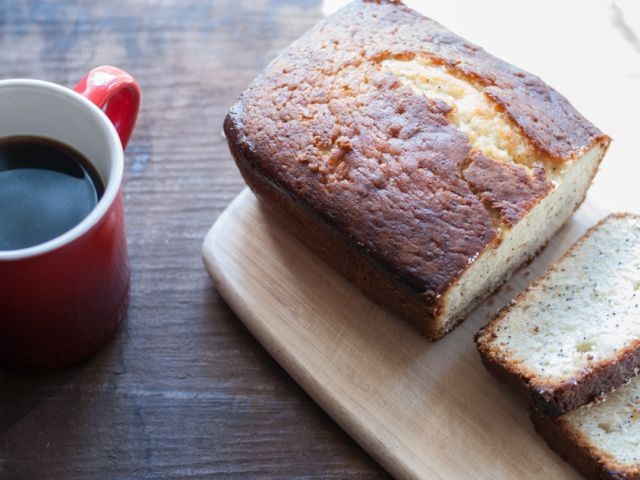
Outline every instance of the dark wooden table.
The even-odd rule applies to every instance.
[[[78,366],[48,375],[0,374],[0,479],[281,478],[388,478],[385,474],[276,364],[224,303],[203,268],[199,250],[206,231],[244,184],[229,155],[220,125],[229,106],[261,68],[280,50],[322,17],[317,1],[259,0],[0,0],[0,78],[27,77],[46,79],[71,87],[90,67],[113,63],[137,77],[144,95],[139,123],[126,155],[125,199],[132,272],[132,300],[127,321],[117,337],[95,357]]]

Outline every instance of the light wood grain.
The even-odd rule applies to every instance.
[[[578,478],[576,473],[549,450],[533,431],[524,405],[485,372],[473,343],[473,335],[484,321],[566,248],[571,239],[599,218],[599,210],[588,202],[531,266],[517,274],[498,295],[482,306],[461,326],[441,341],[429,343],[402,321],[365,298],[358,290],[282,229],[249,191],[245,190],[224,212],[210,231],[204,244],[204,261],[220,292],[246,325],[271,354],[330,415],[394,476],[401,479],[528,478]]]

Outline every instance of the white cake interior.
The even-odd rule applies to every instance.
[[[503,230],[502,242],[495,248],[487,250],[475,261],[452,287],[446,298],[443,319],[444,328],[449,329],[458,318],[465,313],[468,305],[485,292],[493,290],[522,263],[536,254],[565,222],[582,201],[590,184],[605,150],[604,146],[599,145],[566,166],[562,175],[557,176],[555,188],[543,199],[518,223],[513,228]]]
[[[633,467],[640,468],[640,378],[635,377],[630,383],[607,395],[605,401],[588,405],[563,416],[561,420],[590,444],[592,448],[611,458],[621,467]]]
[[[503,358],[508,358],[510,363],[522,366],[541,383],[565,381],[576,377],[581,369],[587,370],[602,362],[615,361],[624,349],[640,339],[640,218],[631,216],[615,217],[609,218],[556,265],[553,270],[526,293],[494,327],[493,332],[498,335],[492,342]]]

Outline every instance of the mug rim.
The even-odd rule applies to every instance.
[[[107,139],[110,151],[109,159],[111,167],[109,174],[109,178],[105,178],[105,189],[102,196],[94,208],[82,221],[66,232],[45,242],[29,247],[13,250],[0,250],[0,261],[20,260],[41,255],[56,250],[73,242],[84,235],[96,225],[105,215],[113,203],[120,189],[122,181],[124,168],[124,156],[122,144],[114,126],[104,112],[88,99],[71,89],[49,81],[19,78],[15,79],[0,80],[0,97],[2,88],[7,87],[22,87],[42,89],[52,91],[85,108],[96,118],[100,129]]]

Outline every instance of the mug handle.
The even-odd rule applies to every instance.
[[[82,95],[102,109],[113,124],[120,138],[124,150],[132,133],[138,114],[141,94],[139,86],[133,77],[123,70],[110,66],[100,66],[92,70],[74,87],[74,91]]]

